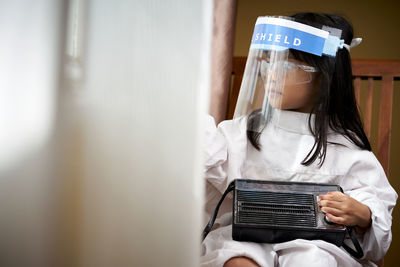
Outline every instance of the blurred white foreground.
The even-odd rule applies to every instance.
[[[60,1],[38,0],[34,1],[0,1],[0,139],[0,266],[183,266],[197,266],[200,251],[201,219],[201,205],[203,190],[201,153],[202,131],[202,116],[207,110],[209,71],[209,58],[212,22],[212,0],[85,1],[81,0]]]

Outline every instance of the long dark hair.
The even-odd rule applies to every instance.
[[[353,142],[356,145],[362,149],[371,151],[371,146],[363,128],[356,101],[352,79],[351,61],[349,51],[343,48],[338,50],[335,58],[324,56],[320,57],[295,50],[289,50],[294,58],[317,68],[319,71],[321,79],[321,85],[315,102],[310,113],[315,115],[314,125],[311,125],[311,115],[309,121],[309,127],[315,139],[315,143],[305,158],[302,162],[303,165],[309,165],[319,158],[319,166],[323,164],[326,156],[327,142],[327,131],[329,127],[334,131],[343,135]],[[346,44],[350,44],[353,37],[353,29],[350,23],[345,19],[337,15],[316,13],[299,13],[291,16],[295,21],[315,27],[319,27],[322,25],[343,30],[341,38]],[[249,115],[247,126],[247,136],[250,142],[257,150],[261,150],[261,146],[259,142],[260,133],[249,130],[254,123],[256,117],[260,116],[259,112],[254,112]]]

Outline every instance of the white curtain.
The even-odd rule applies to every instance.
[[[201,151],[204,115],[208,109],[212,23],[212,0],[97,1],[73,0],[67,1],[38,0],[34,1],[0,1],[0,56],[0,154],[0,266],[197,266],[200,247],[203,187]]]

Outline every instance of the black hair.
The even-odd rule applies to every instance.
[[[352,75],[351,61],[349,51],[343,48],[338,50],[335,58],[324,56],[321,57],[295,50],[289,50],[295,59],[302,61],[318,69],[321,82],[317,97],[310,113],[315,115],[314,125],[311,125],[311,115],[308,122],[311,132],[315,138],[315,143],[301,164],[308,166],[313,163],[316,159],[319,159],[319,166],[323,164],[326,156],[327,142],[327,131],[329,127],[334,131],[343,135],[353,142],[356,145],[362,149],[371,151],[371,146],[367,137],[364,131],[355,96]],[[291,17],[298,22],[319,28],[322,25],[342,30],[341,38],[346,44],[350,44],[353,38],[353,29],[350,23],[345,19],[340,16],[331,14],[311,13],[299,13],[292,16]],[[261,146],[259,142],[260,133],[251,131],[255,118],[261,116],[260,112],[256,111],[249,115],[247,126],[247,136],[250,142],[257,150],[261,150]]]

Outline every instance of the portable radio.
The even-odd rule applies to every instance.
[[[335,224],[330,222],[321,211],[317,203],[319,194],[325,194],[330,191],[342,191],[339,185],[305,183],[293,182],[260,181],[240,179],[235,181],[233,209],[232,235],[234,240],[243,241],[250,241],[262,243],[270,243],[283,242],[299,238],[312,240],[313,239],[320,239],[341,246],[344,240],[346,232],[346,226]]]
[[[299,182],[268,181],[244,179],[236,179],[227,188],[218,204],[212,217],[203,232],[203,241],[211,229],[216,218],[220,205],[227,194],[233,190],[232,238],[237,241],[248,241],[260,243],[277,243],[284,242],[296,239],[304,239],[311,240],[320,239],[344,247],[346,251],[356,258],[362,258],[363,252],[351,227],[337,224],[330,222],[318,206],[318,195],[334,191],[343,191],[339,185]],[[346,233],[348,233],[353,242],[355,250],[344,243]]]

